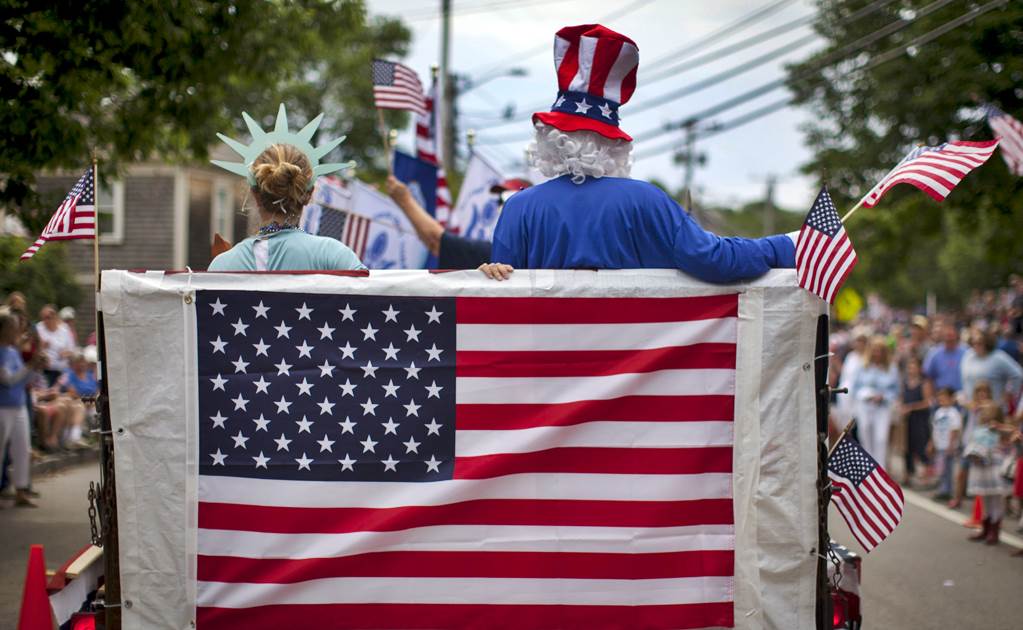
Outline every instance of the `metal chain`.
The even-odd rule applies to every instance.
[[[96,482],[90,481],[88,495],[88,500],[89,504],[88,509],[91,537],[91,544],[102,547],[102,543],[101,534],[98,528],[97,511],[97,506],[100,495],[100,487]]]

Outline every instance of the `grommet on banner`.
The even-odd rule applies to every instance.
[[[183,300],[185,304],[192,304],[194,297],[194,293],[192,290],[192,281],[194,274],[193,270],[188,265],[185,268],[188,275],[186,285],[183,296]]]

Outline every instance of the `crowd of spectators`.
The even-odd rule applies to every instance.
[[[98,391],[96,368],[97,355],[94,340],[90,338],[84,347],[77,338],[74,324],[75,312],[70,306],[59,309],[49,304],[40,309],[38,322],[32,323],[24,294],[15,291],[6,297],[0,310],[0,460],[0,497],[14,500],[14,506],[34,508],[38,493],[32,489],[30,474],[31,462],[49,453],[90,447],[88,430],[94,419],[94,399]]]
[[[851,327],[836,327],[831,336],[830,386],[849,391],[832,398],[831,431],[836,435],[855,418],[852,434],[875,459],[890,471],[901,471],[903,486],[931,493],[934,499],[956,509],[970,496],[978,503],[982,517],[970,525],[980,528],[970,539],[997,544],[1004,515],[1019,515],[1023,498],[1023,368],[1020,363],[1023,346],[1023,277],[1013,275],[1007,288],[973,293],[962,310],[933,313],[931,317],[888,308],[876,297],[869,298],[867,308]],[[1016,526],[1023,532],[1023,517]]]

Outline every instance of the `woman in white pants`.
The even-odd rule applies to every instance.
[[[17,344],[19,333],[19,322],[17,317],[5,308],[0,310],[0,454],[10,445],[10,457],[13,470],[12,481],[16,491],[15,505],[19,507],[35,507],[29,497],[30,475],[30,454],[29,421],[26,405],[26,382],[32,373],[33,366],[26,366],[22,360]]]
[[[897,368],[891,364],[889,348],[881,337],[875,337],[868,343],[866,364],[857,372],[850,394],[855,404],[859,439],[862,445],[882,467],[886,467],[886,459],[893,409],[897,399],[899,388]]]

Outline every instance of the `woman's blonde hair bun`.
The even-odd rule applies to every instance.
[[[274,144],[262,152],[253,162],[252,172],[256,182],[254,190],[264,210],[274,210],[279,209],[287,214],[299,214],[309,197],[309,185],[312,180],[312,168],[307,156],[295,147],[287,144]]]

